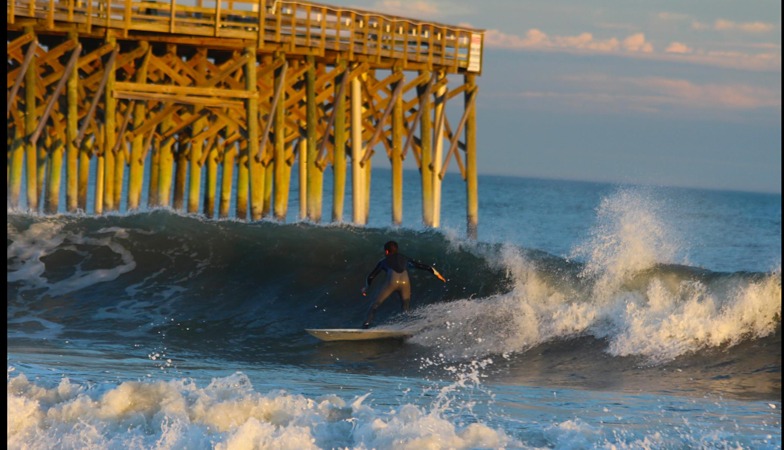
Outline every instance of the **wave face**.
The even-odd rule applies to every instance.
[[[497,377],[518,381],[541,377],[560,377],[566,382],[577,372],[602,374],[610,364],[616,373],[645,372],[651,375],[675,367],[689,377],[697,371],[715,380],[744,373],[758,384],[745,394],[780,392],[781,304],[781,272],[719,272],[667,262],[670,253],[655,217],[616,215],[617,202],[626,203],[621,195],[599,207],[599,226],[569,259],[513,245],[464,241],[436,231],[363,228],[344,225],[330,226],[206,220],[161,210],[126,215],[41,217],[11,213],[7,222],[8,339],[19,345],[67,340],[77,348],[108,351],[166,360],[168,355],[200,354],[208,358],[288,364],[330,364],[303,328],[340,328],[360,325],[381,279],[375,282],[368,298],[359,295],[365,277],[382,255],[382,244],[391,238],[399,242],[403,253],[438,268],[449,280],[445,285],[426,272],[412,270],[413,297],[411,315],[400,315],[397,298],[389,298],[375,319],[380,326],[414,329],[413,345],[378,344],[378,357],[358,361],[379,370],[396,368],[413,358],[420,363],[410,370],[442,369],[450,364],[494,359]],[[349,359],[356,348],[343,346],[330,349]],[[637,232],[627,237],[625,220],[634,221]]]

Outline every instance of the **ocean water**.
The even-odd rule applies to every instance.
[[[660,449],[781,449],[781,195],[483,176],[479,178],[479,239],[465,238],[465,186],[458,175],[446,174],[441,229],[423,228],[416,172],[406,171],[403,226],[391,227],[390,171],[378,168],[373,173],[370,219],[366,226],[327,223],[331,211],[329,179],[325,182],[324,224],[299,220],[295,182],[286,223],[207,219],[163,209],[113,213],[98,217],[87,214],[40,215],[7,210],[7,446],[16,449]],[[403,253],[437,267],[449,281],[444,284],[425,272],[413,271],[412,311],[402,316],[398,300],[389,298],[375,319],[378,327],[407,329],[415,333],[408,341],[321,342],[304,332],[305,327],[359,327],[381,280],[376,280],[367,298],[359,294],[365,277],[382,255],[383,242],[397,239]],[[344,218],[351,219],[349,198]]]

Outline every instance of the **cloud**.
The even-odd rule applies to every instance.
[[[593,34],[587,32],[571,36],[550,36],[538,29],[534,28],[527,31],[524,37],[505,33],[495,29],[485,31],[485,45],[492,48],[538,50],[577,50],[612,53],[616,52],[649,53],[653,51],[652,43],[647,42],[643,33],[635,33],[621,41],[615,37],[607,39],[596,39]]]
[[[769,89],[749,85],[737,84],[721,84],[711,83],[699,84],[686,80],[657,77],[645,77],[638,79],[626,79],[622,81],[628,84],[637,86],[640,90],[646,90],[668,103],[690,108],[721,108],[731,110],[744,110],[762,108],[781,108],[781,92],[773,92]]]
[[[627,51],[634,52],[638,52],[649,53],[653,52],[653,47],[650,43],[646,42],[645,37],[643,33],[637,33],[624,39],[623,44],[623,48]]]
[[[621,114],[631,112],[643,112],[651,114],[670,114],[675,111],[706,113],[735,112],[759,109],[781,109],[781,91],[752,85],[733,83],[696,83],[689,80],[650,76],[638,77],[621,77],[604,74],[593,74],[583,73],[564,76],[559,79],[563,86],[557,91],[526,91],[518,95],[525,98],[548,102],[550,107],[566,108],[572,111],[579,110]],[[542,103],[537,103],[540,108],[548,106]]]
[[[665,50],[666,53],[683,54],[687,54],[693,51],[686,45],[682,43],[678,42],[671,42]]]
[[[589,32],[571,36],[551,36],[536,28],[531,28],[522,36],[505,33],[496,29],[486,30],[484,44],[486,48],[493,48],[515,50],[574,52],[572,53],[587,52],[602,53],[637,58],[657,59],[718,67],[736,68],[746,70],[781,71],[781,47],[777,44],[752,44],[745,46],[754,53],[708,51],[692,48],[682,42],[672,42],[662,51],[656,52],[652,43],[648,41],[643,33],[633,34],[621,40],[617,38],[597,39]]]
[[[757,21],[753,22],[744,22],[740,23],[724,19],[718,19],[712,24],[708,24],[696,21],[692,22],[692,29],[702,31],[708,30],[715,31],[736,31],[753,34],[766,33],[774,30],[774,24]]]

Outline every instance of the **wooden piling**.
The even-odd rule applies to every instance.
[[[148,141],[144,133],[136,133],[131,144],[131,157],[128,163],[129,167],[129,179],[128,186],[127,207],[128,211],[134,211],[138,209],[141,203],[141,199],[144,177],[145,157],[149,149],[144,147]],[[146,84],[147,80],[149,63],[152,56],[152,49],[147,41],[140,41],[140,47],[144,52],[144,57],[136,75],[136,82]],[[147,111],[146,102],[140,101],[134,103],[133,120],[132,128],[134,132],[142,127],[145,122]]]
[[[217,183],[219,179],[218,172],[218,162],[217,139],[213,144],[207,147],[206,158],[203,160],[206,165],[206,178],[205,183],[206,187],[203,200],[203,215],[208,218],[213,218],[215,214],[216,199],[217,191]]]
[[[237,161],[236,202],[236,209],[235,216],[241,220],[247,220],[248,216],[248,197],[250,177],[249,166],[249,158],[248,141],[239,142]]]
[[[105,172],[106,168],[104,140],[105,136],[102,129],[96,133],[96,139],[94,145],[94,157],[96,158],[95,167],[95,172],[94,213],[100,215],[104,213],[105,177]]]
[[[78,209],[84,212],[87,212],[88,204],[88,190],[90,174],[91,162],[93,155],[94,137],[89,139],[84,139],[80,144],[78,148],[78,181],[77,193],[78,205]]]
[[[117,160],[122,161],[122,157],[115,154],[114,149],[117,138],[116,127],[116,117],[117,101],[113,94],[115,90],[116,77],[115,66],[116,58],[111,58],[108,62],[104,70],[107,75],[105,89],[103,93],[104,99],[104,125],[103,129],[104,133],[102,153],[105,166],[103,184],[104,188],[103,197],[103,209],[107,211],[115,211],[114,197],[115,187],[116,168]],[[118,45],[113,34],[106,37],[106,44],[113,47]],[[124,169],[124,161],[123,163],[120,169]]]
[[[364,178],[364,171],[361,165],[361,160],[364,154],[364,150],[362,140],[362,121],[363,115],[362,102],[361,83],[358,76],[351,80],[351,162],[352,194],[353,222],[358,225],[365,225],[365,220],[364,207],[365,203],[364,198],[365,189]]]
[[[281,92],[283,96],[275,105],[273,113],[274,141],[274,153],[273,157],[274,171],[274,182],[273,193],[274,197],[273,214],[275,219],[282,222],[286,219],[288,196],[289,188],[287,174],[287,165],[285,156],[286,134],[286,129],[284,103],[285,95]],[[276,86],[286,86],[285,71],[283,68],[275,69],[275,80]]]
[[[151,145],[150,150],[151,154],[150,159],[149,180],[148,189],[148,206],[150,208],[159,206],[159,191],[158,184],[160,172],[161,149],[157,146],[161,145],[159,139],[157,140],[151,140]]]
[[[46,185],[45,210],[46,214],[54,214],[58,213],[59,205],[61,179],[63,166],[63,154],[65,146],[63,140],[59,138],[55,140],[48,136],[46,148],[49,148],[48,174]]]
[[[403,154],[402,156],[404,122],[403,99],[403,95],[398,95],[393,99],[394,101],[392,116],[392,142],[391,149],[392,183],[392,224],[398,226],[402,224],[403,214]],[[404,84],[404,80],[402,70],[396,68],[395,72],[400,74],[400,78],[394,85],[393,91],[397,91],[399,85]]]
[[[256,221],[261,219],[263,215],[264,181],[265,173],[260,153],[257,72],[257,62],[255,48],[249,47],[244,50],[247,61],[245,65],[245,83],[246,91],[255,95],[246,100],[246,118],[248,138],[248,151],[249,155],[248,164],[251,201],[250,214],[252,220]]]
[[[333,197],[332,222],[342,222],[344,209],[345,195],[346,171],[346,103],[345,86],[347,82],[348,73],[346,69],[346,63],[343,61],[337,63],[341,74],[336,77],[334,105],[334,123],[333,170]]]
[[[435,122],[432,172],[433,214],[433,227],[440,227],[441,199],[441,190],[442,180],[440,176],[443,153],[443,143],[445,131],[446,110],[445,107],[447,91],[445,76],[443,73],[439,73],[437,83],[438,87],[436,91],[434,112],[435,116]]]
[[[79,150],[75,142],[78,132],[78,114],[79,100],[78,96],[79,78],[79,73],[78,68],[74,67],[72,71],[67,74],[68,78],[66,86],[66,100],[67,104],[66,119],[66,141],[65,145],[66,157],[66,211],[72,213],[78,210],[78,172]],[[78,42],[78,34],[74,31],[68,32],[68,39],[73,41]]]
[[[10,152],[10,167],[8,171],[8,190],[9,206],[14,209],[18,208],[20,204],[21,183],[23,174],[24,155],[24,132],[23,127],[16,127],[15,135]]]
[[[307,142],[306,138],[300,138],[297,144],[298,148],[298,164],[299,198],[300,202],[299,215],[299,220],[305,220],[308,216],[308,168],[308,159]]]
[[[270,161],[265,168],[265,189],[264,196],[263,217],[268,217],[272,215],[273,205],[274,175],[275,177],[274,166]],[[266,145],[269,147],[268,152],[272,153],[273,151],[271,142]]]
[[[233,186],[236,148],[236,144],[227,144],[222,141],[223,149],[222,169],[220,198],[219,211],[219,218],[225,218],[229,217],[232,190]]]
[[[318,166],[317,141],[316,131],[318,123],[318,118],[316,114],[316,65],[315,58],[311,55],[307,55],[306,60],[308,67],[305,75],[306,93],[306,142],[307,164],[307,216],[310,221],[317,223],[321,222],[323,207],[322,199],[323,187],[323,172],[322,168]]]
[[[37,123],[36,101],[37,97],[37,85],[36,81],[37,63],[37,57],[33,55],[30,64],[26,69],[24,85],[25,91],[25,113],[24,117],[25,139],[25,148],[27,187],[26,191],[27,197],[27,207],[29,211],[36,212],[38,208],[38,154],[35,145],[29,140],[36,127]],[[28,34],[34,34],[33,28],[29,27],[24,31]]]
[[[208,121],[207,116],[201,115],[200,118],[194,121],[191,127],[191,140],[188,158],[189,174],[189,182],[187,206],[187,212],[191,214],[195,214],[199,212],[199,206],[201,199],[202,180],[204,143],[204,139],[198,137],[205,128]],[[206,78],[207,72],[207,64],[208,50],[205,48],[198,48],[195,58],[198,58],[195,69],[200,81]],[[201,106],[194,104],[194,114],[201,114]]]
[[[476,103],[474,99],[471,109],[468,113],[465,125],[466,169],[467,237],[471,239],[478,239],[478,179],[476,161]],[[465,102],[468,108],[470,100],[469,96],[477,96],[476,78],[475,74],[466,74],[464,78],[466,87]]]
[[[422,201],[422,221],[425,226],[430,227],[434,227],[433,210],[433,185],[432,180],[433,176],[432,155],[432,102],[430,90],[430,82],[426,84],[420,84],[417,89],[419,99],[420,117],[420,156],[421,154],[420,170]],[[425,78],[430,78],[430,72],[421,70],[420,74]]]
[[[189,160],[188,155],[188,144],[184,135],[180,134],[174,142],[172,147],[174,154],[174,189],[172,207],[174,210],[181,211],[183,210],[185,203],[186,182],[188,175],[188,164]]]
[[[174,150],[174,138],[163,139],[159,146],[157,201],[157,206],[167,207],[171,207],[174,164],[175,157]],[[171,117],[167,115],[161,122],[161,135],[166,135],[169,130],[173,127],[173,121]]]

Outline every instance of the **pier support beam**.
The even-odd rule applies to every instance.
[[[433,177],[432,154],[432,104],[431,95],[429,91],[429,81],[417,86],[417,91],[419,99],[420,117],[420,136],[421,160],[420,167],[421,183],[422,205],[422,222],[427,227],[434,227],[433,212]],[[430,73],[431,72],[423,71],[419,74],[428,79],[432,78]]]
[[[445,105],[447,98],[447,86],[444,73],[439,73],[436,83],[438,87],[435,96],[435,106],[434,110],[435,118],[435,125],[434,136],[432,184],[433,184],[433,227],[440,227],[442,179],[440,175],[441,171],[443,154],[443,146],[446,115]]]
[[[206,149],[205,157],[203,160],[206,165],[206,172],[205,189],[203,201],[203,213],[206,218],[213,218],[215,214],[215,202],[217,193],[218,171],[217,139],[212,141]]]
[[[287,164],[285,156],[286,136],[285,110],[284,107],[285,101],[286,71],[282,68],[275,69],[275,81],[276,89],[283,89],[280,93],[281,97],[276,104],[273,112],[274,146],[274,190],[273,213],[276,220],[283,222],[286,218],[289,187],[287,173]]]
[[[263,213],[264,179],[265,174],[260,153],[260,147],[257,74],[257,61],[254,47],[249,47],[244,50],[247,61],[245,68],[246,90],[256,95],[246,100],[246,115],[248,147],[248,163],[251,201],[250,212],[251,220],[256,221],[261,220]]]
[[[215,217],[215,200],[218,190],[218,152],[217,148],[218,144],[217,137],[214,138],[206,148],[205,152],[202,156],[201,165],[207,167],[205,170],[206,173],[204,183],[204,204],[202,212],[209,220]]]
[[[317,163],[317,136],[316,132],[318,121],[316,106],[316,65],[315,58],[310,55],[305,58],[308,66],[305,76],[306,86],[306,131],[307,187],[307,215],[308,219],[315,223],[321,222],[323,209],[322,201],[323,185],[323,172]]]
[[[476,101],[471,102],[470,96],[476,96],[478,93],[476,86],[476,74],[466,74],[464,79],[466,87],[465,101],[466,107],[472,108],[467,113],[465,125],[466,169],[467,229],[467,238],[476,240],[478,236],[478,182],[476,162]]]
[[[117,169],[117,159],[121,162],[120,170],[125,167],[121,157],[114,153],[115,144],[117,139],[116,124],[116,111],[117,99],[113,96],[115,89],[116,78],[115,65],[115,59],[111,58],[104,69],[107,75],[106,86],[104,92],[104,135],[102,149],[103,159],[105,164],[104,171],[103,209],[107,211],[115,211],[114,197],[115,187],[115,180]],[[106,44],[113,47],[118,45],[114,36],[109,35],[106,39]]]
[[[219,212],[218,214],[219,218],[225,218],[229,217],[231,201],[232,189],[234,174],[236,146],[235,144],[228,144],[222,141],[223,148],[221,188],[220,197]]]
[[[174,180],[174,191],[172,207],[174,210],[183,211],[185,202],[186,182],[188,171],[188,140],[184,134],[178,134],[177,139],[174,145],[175,164],[174,171],[175,175]]]
[[[144,175],[145,157],[149,149],[145,147],[145,143],[149,143],[143,133],[138,133],[133,139],[131,145],[131,158],[129,162],[129,181],[128,186],[127,209],[131,211],[137,210],[140,206]],[[148,42],[142,41],[139,46],[144,50],[145,54],[141,65],[136,74],[136,82],[143,84],[147,82],[147,76],[149,63],[152,53],[151,47]],[[144,124],[147,111],[146,102],[139,101],[134,103],[133,120],[133,129],[137,130]]]
[[[170,207],[171,203],[174,162],[173,139],[164,139],[159,148],[158,175],[158,183],[157,206]],[[173,120],[169,117],[165,117],[161,123],[161,134],[166,135],[169,130],[173,127]]]
[[[79,166],[78,173],[78,188],[77,192],[78,200],[78,209],[87,212],[87,203],[88,189],[90,170],[93,147],[95,139],[91,138],[89,139],[84,139],[78,147],[79,160],[78,161]]]
[[[54,140],[51,136],[47,136],[46,143],[46,147],[48,150],[48,172],[46,185],[45,212],[48,214],[56,214],[59,208],[60,186],[61,182],[63,155],[65,147],[62,138],[58,137]]]
[[[38,155],[36,147],[31,141],[30,138],[37,126],[37,114],[36,110],[37,96],[37,85],[36,81],[37,63],[37,57],[33,55],[29,65],[26,70],[25,75],[24,87],[25,91],[25,113],[24,117],[25,141],[25,162],[27,182],[26,190],[28,211],[37,212],[38,208]],[[26,28],[26,34],[34,34],[32,28]],[[31,45],[38,45],[35,39]]]
[[[150,150],[151,154],[150,159],[149,180],[148,189],[148,207],[152,208],[159,206],[158,193],[158,183],[160,171],[160,160],[161,150],[158,146],[160,145],[160,140],[150,140]],[[157,127],[162,130],[162,124]]]
[[[188,213],[195,214],[199,212],[199,205],[202,198],[201,192],[202,184],[202,177],[204,157],[204,139],[198,136],[205,128],[209,118],[203,115],[199,119],[195,120],[191,127],[191,138],[190,149],[188,157],[189,161],[188,163],[190,171],[187,205],[187,209]],[[195,69],[201,79],[206,79],[207,73],[207,48],[199,48],[194,58],[198,58]],[[194,107],[194,112],[200,115],[199,107]]]
[[[334,117],[334,133],[333,162],[332,166],[333,170],[333,197],[332,222],[342,222],[343,218],[345,195],[346,171],[346,104],[345,85],[347,81],[345,78],[349,75],[346,69],[347,65],[343,60],[337,64],[341,73],[335,78]],[[345,89],[340,89],[341,85]]]
[[[66,211],[72,213],[77,211],[78,207],[78,171],[79,149],[75,143],[78,131],[78,113],[79,99],[78,95],[79,81],[79,69],[75,67],[68,75],[66,87],[66,141],[65,145],[66,159]],[[78,36],[76,32],[72,31],[68,33],[68,39],[78,43]]]
[[[361,165],[361,160],[364,154],[362,139],[362,121],[363,115],[362,104],[361,82],[358,76],[351,80],[351,130],[352,192],[353,222],[358,225],[364,225],[366,216],[364,212],[365,201],[364,196],[365,194],[364,169]]]
[[[398,226],[402,225],[403,211],[403,158],[402,154],[404,122],[403,99],[403,95],[398,95],[393,98],[394,102],[392,113],[392,137],[391,152],[392,182],[392,221],[393,225]],[[403,73],[399,68],[394,71],[400,75],[400,79],[393,84],[392,91],[396,92],[399,86],[404,83]]]

